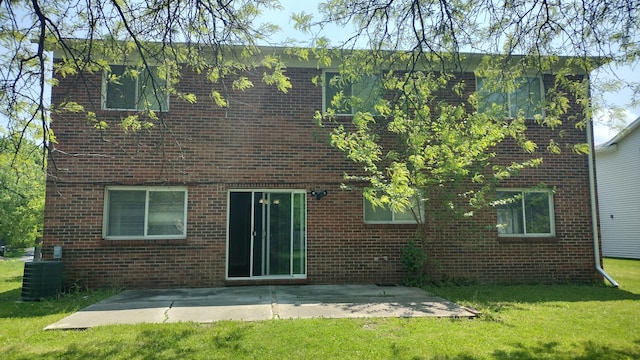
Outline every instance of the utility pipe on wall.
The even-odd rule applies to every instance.
[[[595,152],[593,141],[593,125],[591,120],[589,119],[587,123],[587,141],[589,145],[588,162],[590,194],[591,207],[592,223],[595,269],[601,274],[615,287],[619,287],[618,283],[608,274],[605,271],[601,266],[600,261],[600,252],[598,230],[597,205],[596,202],[595,174],[594,167],[594,150]]]

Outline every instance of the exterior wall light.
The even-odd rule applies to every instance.
[[[319,200],[326,196],[328,194],[327,190],[319,191],[314,191],[316,190],[310,192],[312,193],[309,193],[313,196],[315,196],[316,200]]]

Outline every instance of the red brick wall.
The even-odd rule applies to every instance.
[[[400,250],[415,233],[415,226],[363,224],[361,192],[341,190],[342,174],[356,171],[338,151],[327,145],[327,131],[317,127],[313,119],[314,111],[322,108],[322,90],[309,81],[321,70],[289,68],[287,72],[294,86],[286,95],[260,82],[259,75],[253,76],[255,87],[249,91],[228,93],[229,108],[219,109],[207,98],[213,86],[192,73],[185,73],[179,85],[181,91],[195,92],[199,101],[193,105],[171,98],[169,112],[163,114],[164,126],[158,123],[153,131],[126,135],[116,126],[123,112],[100,110],[100,74],[87,75],[83,81],[73,77],[63,78],[53,92],[53,104],[72,98],[109,123],[110,128],[102,132],[92,128],[83,115],[68,113],[54,114],[53,128],[58,139],[49,164],[45,218],[43,256],[50,259],[55,245],[62,245],[66,283],[76,282],[91,287],[127,287],[146,288],[223,286],[225,282],[227,196],[229,189],[287,189],[328,190],[329,195],[319,201],[309,195],[307,199],[307,283],[400,283],[403,277]],[[544,164],[540,169],[524,171],[521,177],[508,181],[505,186],[530,187],[543,183],[555,188],[556,237],[540,239],[498,238],[494,229],[495,215],[491,210],[479,213],[473,220],[451,220],[444,225],[441,236],[429,236],[429,273],[435,278],[464,278],[482,282],[587,281],[596,279],[593,258],[586,156],[563,149],[562,155],[545,156]],[[102,226],[105,185],[177,185],[189,187],[187,238],[180,240],[102,240]],[[585,134],[566,123],[564,142],[583,141]],[[543,144],[548,136],[557,136],[558,130],[533,130],[531,136]],[[505,152],[520,152],[514,144],[507,142],[500,147]]]

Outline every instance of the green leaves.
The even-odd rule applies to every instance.
[[[42,139],[46,141],[53,136],[48,127],[49,110],[75,113],[86,112],[88,126],[102,132],[124,129],[127,134],[149,129],[159,122],[172,134],[174,125],[166,114],[170,102],[177,100],[192,104],[201,101],[209,101],[220,107],[226,107],[234,91],[246,91],[253,88],[255,79],[247,74],[263,74],[262,81],[284,94],[292,89],[281,58],[282,54],[263,54],[260,46],[271,41],[272,35],[281,29],[260,16],[267,10],[284,10],[277,0],[219,2],[210,0],[157,2],[145,6],[126,0],[113,2],[71,4],[67,2],[2,2],[0,8],[0,45],[5,49],[0,56],[7,69],[0,73],[1,82],[8,85],[0,90],[0,102],[6,105],[9,128],[19,131],[26,123],[39,125]],[[73,77],[79,86],[100,86],[92,75],[97,74],[104,76],[104,81],[112,86],[113,94],[151,73],[152,68],[156,70],[148,81],[137,81],[147,88],[136,100],[130,92],[123,95],[125,106],[106,108],[137,111],[137,118],[127,113],[119,113],[120,127],[112,127],[118,119],[103,119],[98,109],[105,109],[104,98],[93,96],[88,101],[73,99],[86,108],[47,103],[48,85],[56,86],[61,79]],[[189,71],[203,75],[211,82],[210,97],[198,98],[191,90],[178,91],[181,75]],[[309,49],[295,51],[300,58],[308,58]],[[115,64],[127,69],[115,74],[109,70]],[[296,17],[300,24],[311,20],[307,15]],[[56,58],[53,63],[49,57],[52,52]]]
[[[190,104],[193,104],[197,102],[197,98],[195,94],[189,93],[183,93],[178,95],[178,98],[185,101]]]
[[[305,32],[309,31],[311,26],[311,22],[313,18],[313,14],[308,14],[304,12],[299,12],[301,13],[292,13],[291,16],[291,20],[293,20],[294,24],[294,29]]]
[[[590,145],[587,143],[581,143],[577,144],[574,144],[572,148],[573,152],[578,153],[576,154],[588,155],[590,151]]]
[[[270,62],[267,63],[267,68],[270,69],[273,67],[275,67],[272,73],[264,72],[263,75],[263,80],[265,84],[274,86],[283,93],[287,93],[292,87],[290,80],[285,74],[285,68],[283,64],[276,60],[274,65]]]
[[[149,130],[154,127],[154,123],[149,119],[143,119],[138,115],[129,115],[122,119],[121,118],[120,127],[127,133],[136,133],[142,130]],[[148,113],[150,119],[156,118],[154,113],[152,112]]]
[[[253,87],[253,83],[245,76],[241,76],[239,77],[233,81],[232,85],[232,89],[235,90],[243,91]]]
[[[346,124],[343,117],[336,116],[346,105],[364,102],[355,92],[337,91],[326,99],[327,110],[315,115],[324,125],[332,123],[331,144],[344,153],[348,159],[359,165],[359,171],[346,175],[346,179],[368,183],[363,195],[374,205],[402,211],[411,205],[417,189],[437,197],[424,195],[432,204],[425,206],[439,206],[471,215],[473,211],[462,211],[463,208],[476,208],[489,205],[490,190],[502,181],[517,175],[524,169],[541,166],[543,159],[539,153],[539,145],[528,135],[531,126],[547,128],[554,138],[562,138],[566,132],[561,127],[568,111],[574,106],[567,91],[575,84],[568,78],[556,81],[556,87],[549,89],[550,97],[536,105],[535,116],[529,117],[534,111],[521,109],[530,103],[521,89],[531,89],[532,96],[539,99],[542,77],[526,77],[520,67],[529,60],[517,64],[512,73],[501,61],[488,60],[477,69],[482,78],[482,91],[496,91],[510,94],[512,102],[507,106],[498,105],[486,106],[483,101],[495,99],[476,92],[474,84],[452,72],[425,69],[423,64],[411,63],[411,58],[403,58],[412,70],[388,70],[387,64],[394,61],[395,53],[357,52],[342,59],[339,74],[331,73],[333,82],[344,81],[353,84],[376,73],[375,69],[387,67],[379,76],[381,90],[373,102],[375,111],[359,111],[354,113],[350,124]],[[518,161],[510,161],[508,157],[497,160],[499,148],[505,139],[514,139],[524,157]],[[558,154],[562,148],[556,140],[550,140],[543,148],[547,154]],[[317,58],[322,59],[330,53],[323,50],[313,50]],[[585,150],[583,146],[575,146],[572,151],[580,153]],[[438,196],[443,202],[439,205],[433,203]],[[332,84],[325,79],[325,87]]]
[[[91,124],[92,124],[95,129],[103,131],[104,130],[108,130],[109,126],[107,122],[103,120],[98,120],[96,113],[89,111],[91,112],[87,112],[87,121]]]
[[[226,107],[227,105],[227,103],[223,96],[221,95],[219,91],[213,90],[210,95],[211,98],[213,99],[217,106],[222,107]]]
[[[44,160],[46,156],[42,147],[37,145],[30,139],[17,136],[4,136],[0,137],[0,220],[0,236],[6,239],[8,244],[17,248],[35,245],[35,238],[41,235],[43,220],[45,193],[45,167]]]

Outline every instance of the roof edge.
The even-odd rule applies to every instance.
[[[567,65],[574,71],[579,74],[587,75],[592,71],[610,62],[610,58],[593,56],[589,57],[581,56],[570,56],[548,55],[540,58],[557,58],[557,63],[543,73],[555,71]],[[493,56],[498,57],[503,56],[516,61],[526,58],[526,55],[520,54],[478,53],[470,52],[460,52],[455,55],[460,57],[466,65],[466,69],[473,70],[481,63],[484,58]],[[61,40],[66,45],[62,46],[60,41],[53,43],[48,43],[47,50],[52,51],[54,60],[65,58],[76,45],[77,49],[87,45],[88,39],[72,38],[66,38]],[[311,50],[311,47],[285,46],[269,46],[266,45],[253,47],[263,54],[268,53],[280,54],[289,57],[292,62],[292,66],[299,66],[303,63],[314,63],[313,60],[304,61],[296,60],[290,52],[291,49],[306,49]],[[328,50],[346,55],[363,51],[367,51],[367,49],[349,49],[331,48]],[[204,49],[214,49],[213,45],[197,44],[192,44],[184,42],[177,42],[172,45],[181,46],[200,46]],[[245,49],[248,45],[243,45],[225,44],[220,47],[232,51]],[[410,50],[379,50],[384,53],[410,53]],[[110,41],[106,39],[93,39],[89,41],[101,42]],[[160,42],[149,41],[148,44],[162,45]],[[437,57],[437,53],[429,53]],[[336,63],[333,67],[338,67]]]
[[[630,134],[634,132],[638,128],[640,128],[640,117],[639,117],[626,127],[619,132],[618,134],[608,141],[596,147],[595,152],[598,153],[603,153],[616,150],[617,149],[616,145],[626,137]]]

